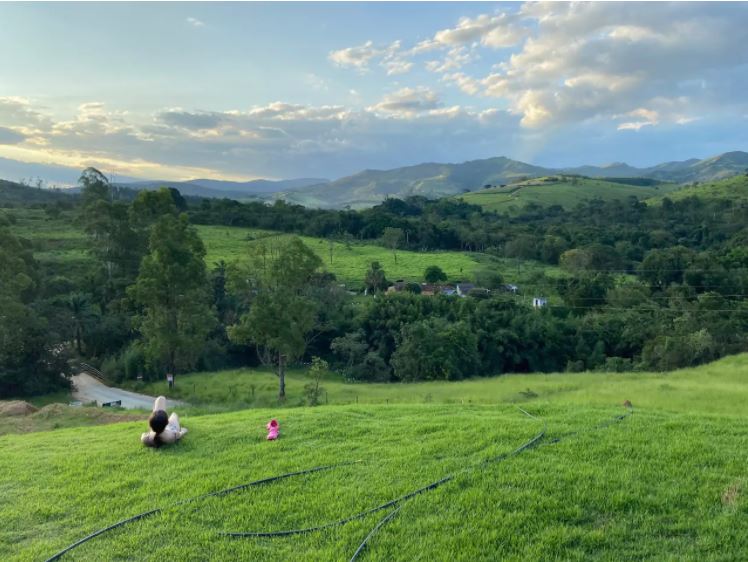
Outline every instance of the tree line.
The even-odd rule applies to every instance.
[[[499,215],[455,200],[389,200],[368,211],[320,211],[289,205],[184,199],[175,188],[141,192],[123,199],[100,172],[88,168],[81,177],[81,194],[73,205],[95,267],[65,278],[38,267],[30,243],[14,235],[11,218],[0,216],[0,395],[11,396],[34,394],[65,387],[71,357],[98,364],[112,379],[162,379],[165,374],[263,363],[273,365],[279,375],[279,396],[285,395],[284,376],[289,364],[321,357],[350,380],[403,381],[464,378],[509,372],[664,369],[693,365],[747,349],[748,230],[745,208],[737,202],[692,198],[648,206],[634,199],[622,202],[589,201],[570,211],[530,206],[518,215]],[[560,302],[536,310],[506,292],[480,293],[465,298],[410,293],[386,294],[386,272],[373,263],[364,280],[370,296],[350,296],[322,266],[320,258],[297,238],[255,241],[242,262],[205,264],[205,249],[193,224],[197,222],[257,227],[307,235],[376,240],[391,248],[480,249],[487,253],[560,265],[566,275],[541,281],[560,296]],[[430,283],[444,281],[436,263],[423,274]],[[486,284],[499,285],[497,272]]]

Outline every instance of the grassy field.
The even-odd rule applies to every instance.
[[[725,358],[712,364],[670,373],[595,373],[520,374],[453,382],[444,381],[394,384],[372,383],[343,383],[338,375],[330,374],[322,383],[326,393],[321,400],[331,405],[421,403],[505,405],[543,401],[582,406],[602,406],[619,403],[629,399],[643,407],[669,411],[716,413],[729,411],[748,417],[748,353]],[[269,369],[239,369],[177,376],[175,389],[169,396],[184,400],[196,406],[230,408],[269,407],[277,405],[278,379]],[[287,374],[287,405],[297,406],[305,403],[303,388],[311,380],[305,371],[296,368]],[[169,394],[165,381],[132,386],[139,391],[152,395]]]
[[[425,269],[431,265],[439,265],[452,281],[471,279],[477,269],[488,268],[499,271],[508,282],[522,283],[541,271],[550,277],[560,275],[560,269],[540,263],[493,258],[484,254],[463,252],[427,252],[397,251],[397,262],[391,250],[373,244],[353,243],[349,245],[334,242],[330,258],[330,244],[327,240],[309,237],[301,237],[305,244],[314,250],[323,261],[323,267],[351,287],[361,288],[367,270],[373,261],[379,261],[390,280],[403,279],[422,282]],[[198,231],[207,249],[206,263],[210,266],[220,260],[231,262],[247,259],[250,247],[254,244],[263,243],[271,245],[291,236],[247,228],[198,225]]]
[[[570,209],[585,200],[596,198],[607,200],[624,199],[633,196],[644,199],[671,191],[676,187],[671,185],[663,185],[652,187],[646,187],[610,182],[604,180],[588,178],[563,179],[551,181],[547,178],[537,178],[503,187],[495,187],[460,195],[459,198],[469,203],[479,205],[488,210],[503,212],[510,212],[513,206],[517,211],[531,202],[546,206],[557,205]]]
[[[286,409],[257,409],[182,418],[190,432],[179,445],[159,450],[143,449],[138,440],[143,422],[0,437],[0,520],[0,560],[41,560],[96,529],[138,513],[202,493],[277,474],[342,461],[362,462],[177,507],[98,537],[71,553],[70,560],[346,560],[386,511],[329,530],[285,538],[231,539],[220,536],[219,531],[265,531],[319,525],[370,508],[457,471],[456,479],[404,503],[398,515],[376,535],[361,560],[562,560],[741,561],[748,550],[748,491],[745,369],[748,359],[745,354],[697,369],[662,375],[573,375],[514,377],[430,386],[435,402],[422,404],[423,385],[392,386],[397,395],[420,404],[358,404]],[[477,466],[481,462],[515,449],[540,431],[544,422],[526,417],[511,402],[517,402],[547,422],[547,435],[539,445],[503,462]],[[478,384],[495,385],[497,404],[457,403],[459,395],[481,397],[489,387],[470,388]],[[262,425],[273,415],[281,421],[281,440],[266,443]],[[599,425],[620,413],[624,397],[636,404],[636,414],[606,428]],[[532,399],[517,392],[528,385],[540,395]]]
[[[451,279],[464,279],[472,276],[474,271],[479,266],[477,260],[468,252],[420,252],[396,251],[397,263],[392,251],[378,245],[353,243],[349,245],[342,243],[333,243],[332,261],[330,257],[330,245],[327,240],[309,237],[300,237],[304,242],[318,254],[327,270],[333,272],[342,281],[352,286],[361,286],[367,270],[373,261],[379,261],[390,279],[394,280],[400,278],[421,280],[425,269],[431,265],[439,265]],[[198,231],[207,249],[206,263],[210,266],[221,259],[230,262],[246,259],[250,246],[259,242],[270,244],[276,243],[291,236],[246,228],[198,225]]]
[[[351,288],[362,289],[365,273],[372,261],[379,261],[390,280],[403,279],[421,281],[425,269],[432,265],[439,265],[452,281],[472,279],[477,269],[492,269],[500,272],[507,282],[526,285],[541,272],[552,278],[561,275],[560,269],[536,262],[494,258],[485,254],[465,252],[419,252],[397,251],[397,262],[391,251],[381,246],[354,242],[349,245],[333,242],[332,261],[330,257],[330,246],[327,240],[302,236],[303,241],[319,255],[325,269],[332,272]],[[10,209],[17,221],[12,232],[33,241],[35,258],[45,267],[60,275],[85,272],[92,262],[87,250],[85,235],[75,223],[73,213],[65,212],[58,218],[49,218],[44,211],[36,209]],[[251,246],[261,240],[270,245],[291,235],[247,228],[198,225],[197,229],[206,247],[206,264],[210,270],[217,261],[223,260],[229,263],[246,259]]]

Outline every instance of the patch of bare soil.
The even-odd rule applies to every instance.
[[[0,416],[23,416],[37,412],[38,408],[27,402],[19,400],[14,400],[12,401],[0,401]]]

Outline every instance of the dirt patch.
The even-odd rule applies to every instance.
[[[46,406],[28,415],[0,416],[0,435],[12,433],[18,434],[41,431],[46,431],[63,428],[87,426],[136,421],[141,421],[145,423],[146,418],[142,414],[138,414],[115,410],[93,407],[82,407],[70,406],[65,404],[55,403]]]
[[[0,416],[23,416],[37,412],[37,408],[28,402],[17,400],[12,401],[6,401],[0,402]]]
[[[735,507],[737,503],[741,493],[741,486],[740,482],[735,482],[729,486],[722,494],[722,504],[726,507]]]

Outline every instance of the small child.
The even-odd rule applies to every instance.
[[[166,409],[166,400],[164,396],[159,396],[154,403],[153,411],[148,421],[151,431],[141,434],[141,442],[145,445],[151,447],[159,447],[163,444],[168,444],[175,443],[187,433],[187,429],[180,426],[178,415],[174,413],[167,417]]]

